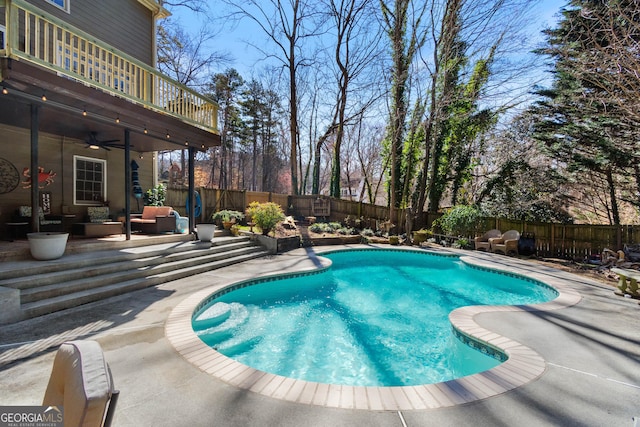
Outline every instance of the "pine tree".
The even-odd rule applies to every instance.
[[[607,15],[611,2],[573,0],[563,12],[563,17],[557,28],[546,31],[548,46],[538,52],[551,56],[555,61],[553,86],[549,89],[537,91],[544,98],[531,109],[537,120],[535,137],[542,142],[550,154],[566,166],[567,171],[580,175],[589,172],[598,174],[607,182],[610,211],[610,221],[614,224],[620,224],[619,202],[619,182],[624,175],[630,176],[630,170],[637,161],[638,142],[635,120],[623,111],[616,99],[608,94],[616,90],[610,82],[596,79],[596,74],[611,73],[611,69],[599,67],[597,57],[606,55],[601,46],[607,44],[606,35],[617,31],[616,26],[625,24],[624,19],[605,22],[594,17]]]

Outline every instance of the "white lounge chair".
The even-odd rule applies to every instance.
[[[51,406],[63,406],[64,427],[93,427],[110,426],[119,392],[114,389],[112,376],[100,345],[96,341],[80,340],[67,342],[62,344],[56,354],[52,371],[42,405]]]

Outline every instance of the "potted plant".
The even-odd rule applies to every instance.
[[[196,227],[196,232],[199,240],[205,242],[211,242],[214,236],[215,232],[216,225],[208,223],[199,223]]]
[[[35,260],[51,260],[59,258],[64,254],[69,233],[63,232],[40,232],[27,234],[31,254]]]
[[[222,224],[225,229],[230,229],[231,225],[244,219],[244,213],[234,210],[221,210],[212,214],[211,219],[218,224]]]

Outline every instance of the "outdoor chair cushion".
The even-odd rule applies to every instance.
[[[489,240],[492,238],[499,238],[502,234],[500,230],[496,229],[493,229],[486,232],[481,236],[475,238],[474,241],[475,249],[479,250],[490,251],[490,245]]]
[[[510,230],[506,232],[499,238],[490,238],[489,240],[492,253],[493,252],[501,252],[507,255],[511,253],[518,254],[518,241],[520,237],[520,233],[515,230]]]
[[[39,222],[40,226],[55,226],[50,230],[40,230],[43,231],[55,231],[58,227],[62,228],[63,221],[61,216],[49,215],[45,215],[41,206],[38,209],[38,214]],[[32,210],[31,206],[27,206],[23,205],[18,208],[17,212],[18,218],[15,220],[26,221],[31,221]]]
[[[96,341],[84,340],[79,340],[63,343],[56,354],[52,371],[42,405],[51,406],[62,406],[64,410],[64,426],[101,426],[105,418],[107,407],[114,392],[113,382],[110,370],[100,346]]]
[[[110,221],[109,210],[109,206],[102,206],[98,207],[87,207],[87,213],[89,218],[89,222],[94,223],[98,223]]]
[[[165,217],[170,216],[172,211],[173,211],[172,207],[168,206],[144,206],[142,214],[142,220],[154,220],[158,217]]]
[[[174,232],[176,229],[176,218],[173,214],[173,209],[169,206],[145,206],[141,215],[134,217],[132,214],[131,221],[132,231],[141,231],[141,232],[154,234],[168,232]]]

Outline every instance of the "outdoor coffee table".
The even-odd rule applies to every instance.
[[[73,234],[75,235],[87,237],[103,237],[109,235],[122,234],[122,222],[115,222],[107,221],[109,222],[89,223],[77,223],[73,224]]]

